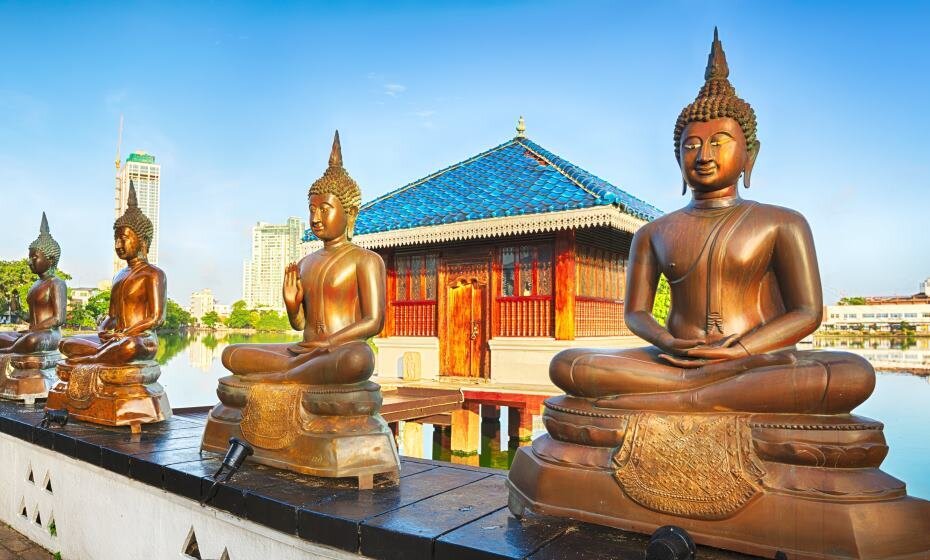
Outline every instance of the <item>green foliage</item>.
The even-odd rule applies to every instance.
[[[191,314],[173,300],[169,298],[167,302],[166,317],[165,321],[161,329],[165,330],[176,331],[191,324],[192,320]]]
[[[259,317],[255,325],[255,328],[260,331],[286,331],[290,330],[290,325],[287,317],[274,311],[266,310],[258,311]]]
[[[839,300],[838,305],[866,305],[866,298],[859,296],[854,297],[844,297]]]
[[[668,315],[670,311],[671,303],[671,295],[670,286],[666,277],[661,275],[658,284],[652,312],[653,316],[660,325],[665,326]]]
[[[61,552],[59,551],[60,552],[55,552],[53,555],[53,560],[62,560]]]
[[[226,321],[226,325],[230,328],[235,328],[237,329],[253,327],[252,318],[246,304],[242,299],[233,303],[231,313]]]
[[[209,349],[214,349],[218,346],[219,342],[217,338],[211,333],[210,333],[199,340],[205,347]]]
[[[78,329],[89,330],[95,329],[98,324],[109,314],[110,290],[104,290],[91,297],[86,304],[82,305],[78,302],[68,313],[66,322],[68,326]]]
[[[57,528],[56,524],[54,520],[52,520],[48,527],[51,536],[53,537],[57,536]]]
[[[27,311],[26,296],[29,289],[38,277],[29,269],[28,260],[24,258],[16,261],[0,261],[0,313],[6,313],[9,308],[9,298],[14,290],[18,292],[22,309]],[[56,270],[56,276],[64,280],[70,280],[71,276],[60,270]]]
[[[92,315],[82,303],[77,303],[67,312],[66,325],[77,330],[93,330],[97,325],[97,323]]]
[[[201,316],[201,323],[209,328],[213,328],[216,324],[220,322],[220,317],[216,311],[211,311]]]

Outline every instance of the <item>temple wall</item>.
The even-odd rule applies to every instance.
[[[225,548],[230,559],[238,560],[357,559],[362,556],[318,545],[241,519],[210,507],[201,507],[195,502],[0,433],[0,519],[33,541],[67,559],[122,560],[129,558],[162,559],[191,558],[182,552],[192,534],[196,536],[202,559],[220,559]],[[54,519],[55,534],[48,530]],[[24,506],[27,516],[20,515]],[[41,524],[35,522],[37,513]]]
[[[437,380],[439,376],[439,339],[435,337],[390,337],[388,338],[376,338],[372,340],[378,349],[376,357],[376,372],[380,377],[404,379],[406,370],[408,379],[417,379],[416,371],[419,371],[419,379],[428,380]],[[407,357],[405,366],[405,353],[410,353]]]
[[[575,347],[606,347],[619,348],[643,346],[645,342],[634,336],[617,336],[613,337],[590,337],[571,340],[556,340],[552,338],[509,338],[497,337],[489,341],[491,361],[491,379],[493,383],[512,384],[527,384],[552,386],[548,374],[549,364],[553,356],[562,350]]]

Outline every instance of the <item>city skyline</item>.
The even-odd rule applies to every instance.
[[[700,85],[712,28],[717,24],[729,58],[732,84],[757,111],[762,149],[747,198],[794,208],[809,217],[817,246],[827,303],[851,295],[909,294],[930,272],[930,247],[919,238],[924,193],[930,170],[920,142],[930,120],[921,101],[930,76],[918,45],[929,8],[918,4],[897,4],[877,13],[866,5],[750,5],[736,13],[699,13],[686,25],[672,23],[667,5],[619,7],[605,2],[584,2],[552,19],[559,5],[510,2],[457,7],[425,5],[344,7],[282,4],[273,13],[248,4],[232,4],[227,11],[172,7],[148,14],[142,31],[113,28],[109,6],[0,8],[3,52],[26,54],[8,58],[0,91],[0,185],[10,194],[7,234],[0,242],[0,259],[21,258],[42,209],[63,233],[62,269],[75,276],[75,285],[92,285],[110,276],[112,257],[112,155],[119,114],[126,114],[125,146],[157,153],[169,189],[162,194],[160,266],[168,273],[170,297],[183,303],[193,291],[210,286],[221,302],[239,300],[249,229],[257,221],[280,223],[288,216],[306,217],[306,187],[324,171],[333,129],[341,129],[346,169],[360,182],[365,202],[512,137],[517,116],[526,116],[528,137],[554,149],[582,167],[668,212],[681,206],[680,177],[670,149],[673,120]],[[64,51],[71,52],[68,69],[48,72]],[[47,165],[49,154],[68,175]]]

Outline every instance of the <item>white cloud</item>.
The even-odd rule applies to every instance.
[[[406,86],[399,84],[393,83],[385,84],[384,89],[384,94],[395,97],[407,90]]]

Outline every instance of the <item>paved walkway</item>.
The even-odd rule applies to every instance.
[[[0,523],[0,560],[51,560],[54,556],[41,547],[32,542],[22,535],[7,525]]]

